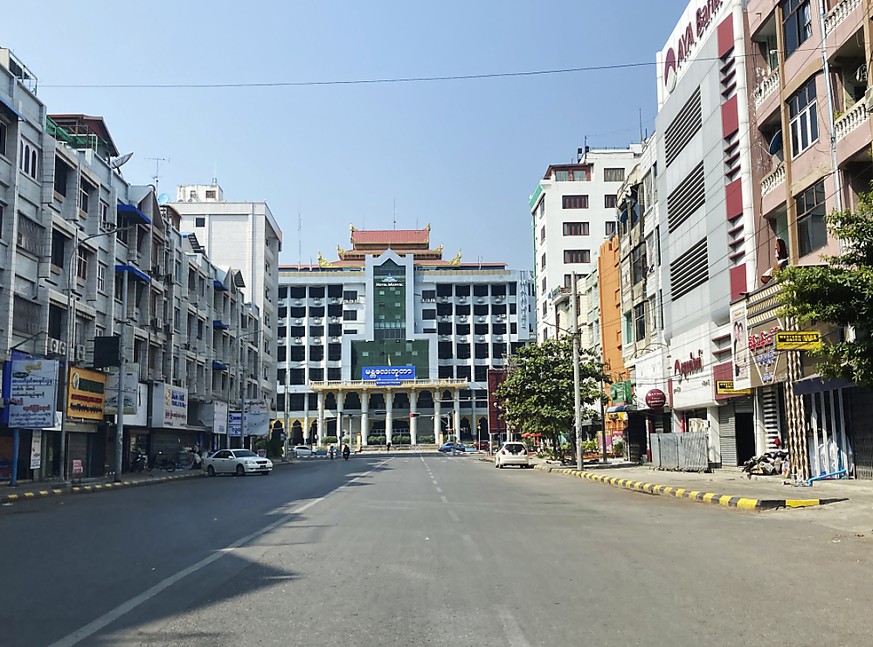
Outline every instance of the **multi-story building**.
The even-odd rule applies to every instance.
[[[122,469],[126,468],[130,448],[173,453],[186,446],[214,447],[226,443],[228,403],[240,402],[235,376],[251,371],[235,357],[254,365],[261,348],[246,341],[244,332],[224,332],[220,322],[236,320],[243,309],[238,270],[221,270],[207,260],[195,238],[179,234],[180,216],[168,208],[160,209],[152,186],[130,186],[117,170],[127,158],[120,156],[103,118],[78,114],[50,114],[36,95],[36,77],[7,50],[0,50],[0,254],[4,260],[0,283],[0,350],[6,363],[3,397],[8,399],[14,386],[11,363],[19,360],[46,367],[57,366],[56,377],[40,393],[24,388],[14,406],[30,410],[60,410],[39,424],[20,421],[25,417],[5,406],[0,430],[0,478],[47,479],[68,476],[96,476],[115,469],[117,431],[113,414],[119,402],[117,369],[95,368],[95,339],[118,337],[115,356],[125,360]],[[253,329],[259,317],[250,305],[240,327]],[[12,414],[18,422],[10,427]]]
[[[648,433],[670,431],[670,406],[664,402],[668,389],[665,369],[667,348],[664,338],[662,307],[663,302],[660,228],[661,224],[657,188],[656,139],[654,135],[645,142],[639,164],[632,169],[619,191],[617,208],[621,263],[621,309],[624,321],[624,328],[621,351],[634,397],[627,411],[629,426],[643,425]]]
[[[615,217],[616,195],[628,171],[636,162],[642,149],[638,144],[625,149],[582,149],[576,164],[550,165],[529,200],[534,238],[534,256],[536,277],[537,339],[542,340],[556,336],[553,300],[561,288],[570,287],[574,273],[580,277],[586,276],[596,269],[596,255],[600,244],[615,233]]]
[[[501,263],[462,263],[460,253],[450,260],[443,259],[442,246],[430,248],[430,226],[420,230],[351,230],[351,249],[338,248],[338,259],[330,262],[319,254],[318,265],[287,265],[279,269],[279,409],[286,413],[290,435],[295,442],[347,438],[359,439],[362,445],[390,442],[419,444],[443,441],[446,433],[465,440],[488,434],[487,370],[506,366],[507,357],[519,346],[529,342],[535,334],[530,272],[511,270]]]
[[[260,364],[247,378],[246,392],[248,398],[259,399],[263,397],[270,401],[271,409],[275,410],[276,382],[276,335],[278,288],[278,265],[281,248],[282,232],[266,202],[238,202],[225,200],[221,187],[215,183],[208,185],[182,185],[177,188],[177,200],[170,205],[181,217],[181,232],[195,234],[210,260],[221,266],[240,270],[246,278],[245,292],[247,300],[257,308],[261,318],[259,333],[253,334],[260,349]]]
[[[835,209],[855,209],[861,192],[869,190],[873,172],[870,162],[873,127],[868,69],[873,54],[870,29],[873,7],[867,0],[749,0],[746,12],[748,27],[744,45],[748,52],[749,104],[753,179],[750,196],[757,213],[757,271],[748,282],[745,295],[738,295],[732,311],[736,339],[733,377],[735,388],[752,389],[756,415],[757,450],[772,449],[778,444],[792,448],[796,471],[817,474],[844,469],[873,479],[873,431],[856,421],[870,418],[873,402],[854,385],[802,377],[816,374],[807,357],[801,362],[795,353],[775,352],[773,333],[792,324],[779,317],[774,297],[780,287],[771,280],[776,269],[787,264],[812,265],[820,263],[823,255],[838,253],[840,243],[826,230],[825,215]],[[846,331],[821,327],[825,340],[835,338]]]
[[[668,402],[672,410],[674,430],[707,432],[710,464],[738,465],[756,453],[752,400],[746,395],[716,388],[731,374],[731,343],[730,304],[747,292],[755,279],[755,226],[752,195],[752,144],[749,130],[746,32],[743,0],[691,0],[658,57],[657,174],[657,198],[662,219],[658,239],[663,256],[663,310],[665,339],[670,347]]]

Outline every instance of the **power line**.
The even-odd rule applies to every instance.
[[[199,83],[128,83],[40,84],[45,88],[72,89],[210,89],[339,86],[419,83],[532,77],[602,71],[612,71],[656,66],[657,61],[639,61],[637,62],[592,65],[566,68],[550,68],[538,70],[427,76],[365,78],[364,79],[297,81],[231,82]],[[719,61],[720,57],[697,57],[688,64]],[[750,52],[743,54],[736,54],[735,59],[751,57],[755,54]],[[797,48],[792,52],[819,51],[817,47],[812,49]]]

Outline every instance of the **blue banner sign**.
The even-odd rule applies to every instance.
[[[368,381],[373,381],[378,385],[397,385],[402,381],[416,379],[416,371],[415,366],[382,366],[378,367],[364,367],[362,371],[363,380]]]

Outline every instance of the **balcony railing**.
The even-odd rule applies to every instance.
[[[861,0],[843,0],[827,13],[825,20],[825,29],[827,34],[832,33],[835,28],[849,17],[854,10],[862,4]]]
[[[780,164],[773,172],[763,178],[761,182],[761,191],[762,197],[770,193],[778,186],[783,183],[786,177],[786,170],[784,164]]]
[[[834,128],[835,140],[839,141],[867,121],[869,114],[866,99],[861,99],[844,114],[835,121]]]
[[[757,109],[779,86],[780,77],[778,68],[773,70],[770,74],[757,85],[753,92],[754,105]]]

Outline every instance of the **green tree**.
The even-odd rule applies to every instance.
[[[783,284],[779,297],[783,314],[796,318],[801,325],[826,323],[841,327],[855,327],[854,339],[836,340],[826,344],[814,355],[819,361],[818,370],[823,376],[843,378],[862,386],[873,387],[873,340],[869,326],[873,320],[873,192],[861,194],[857,211],[834,211],[827,217],[828,231],[841,242],[841,254],[824,257],[825,264],[814,266],[789,266],[777,273],[776,278]]]
[[[560,448],[559,435],[564,434],[570,437],[571,450],[575,451],[572,339],[569,335],[520,348],[510,359],[506,378],[495,394],[503,403],[505,420],[508,426],[518,432],[540,433],[549,438],[556,449]],[[608,376],[604,374],[602,362],[593,358],[594,352],[582,350],[580,365],[580,396],[584,409],[583,418],[597,416],[590,406],[600,395],[600,381],[608,382]]]

